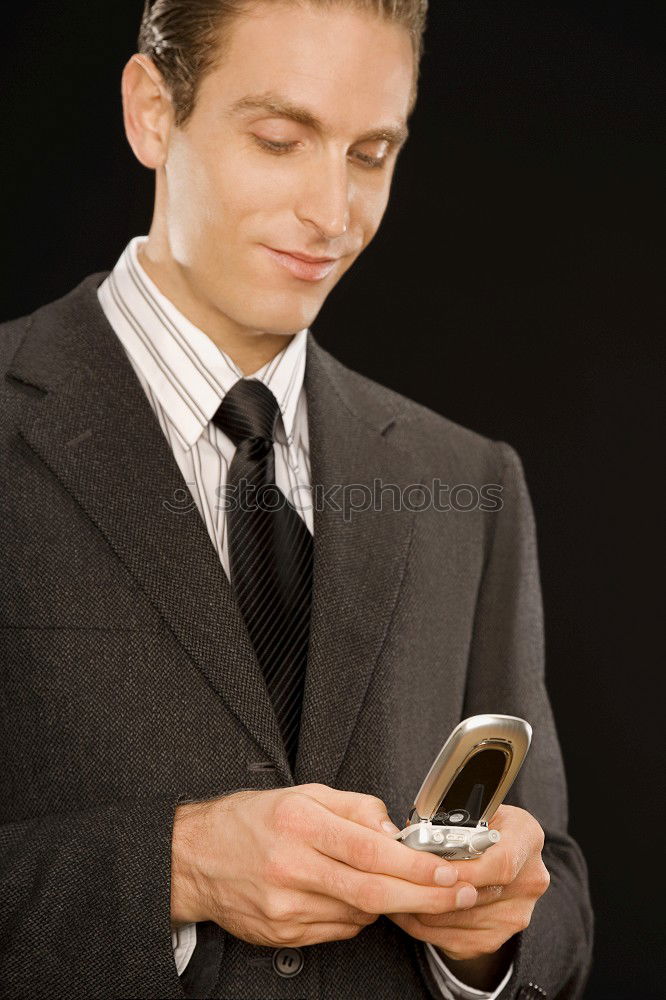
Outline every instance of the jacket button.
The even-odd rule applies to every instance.
[[[280,977],[289,978],[298,975],[302,970],[304,963],[304,958],[300,949],[294,948],[282,948],[276,950],[273,955],[272,963],[274,969]]]

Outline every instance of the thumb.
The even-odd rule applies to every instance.
[[[380,832],[392,835],[399,832],[399,828],[394,825],[390,819],[385,803],[378,797],[368,794],[335,789],[325,785],[313,783],[306,785],[299,786],[299,791],[305,793],[336,814],[374,831]]]

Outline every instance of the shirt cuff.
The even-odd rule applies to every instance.
[[[430,969],[445,1000],[496,1000],[508,982],[513,972],[513,962],[498,987],[492,992],[483,991],[464,984],[448,969],[442,957],[432,944],[425,942],[426,956]]]
[[[171,938],[173,950],[173,955],[178,975],[182,975],[190,960],[196,945],[196,923],[190,923],[171,930]]]

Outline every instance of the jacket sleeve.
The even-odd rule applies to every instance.
[[[506,442],[496,442],[502,482],[502,508],[488,513],[490,523],[486,561],[477,600],[471,643],[463,718],[480,713],[510,714],[525,718],[533,728],[532,748],[505,802],[524,808],[538,820],[545,833],[543,860],[551,876],[551,885],[535,906],[529,927],[515,937],[513,974],[500,995],[502,1000],[520,1000],[524,998],[572,1000],[582,997],[591,964],[593,921],[585,861],[578,845],[567,832],[568,816],[567,793],[562,757],[545,682],[543,612],[538,562],[535,520],[520,458]]]
[[[123,800],[81,812],[56,815],[0,826],[0,996],[23,998],[77,998],[145,997],[184,998],[171,947],[170,910],[171,843],[176,796],[144,800]]]

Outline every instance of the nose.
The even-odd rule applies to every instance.
[[[301,190],[296,212],[301,221],[316,228],[322,237],[329,241],[347,233],[350,220],[350,184],[346,159],[331,156],[316,160],[313,164],[308,177]]]

